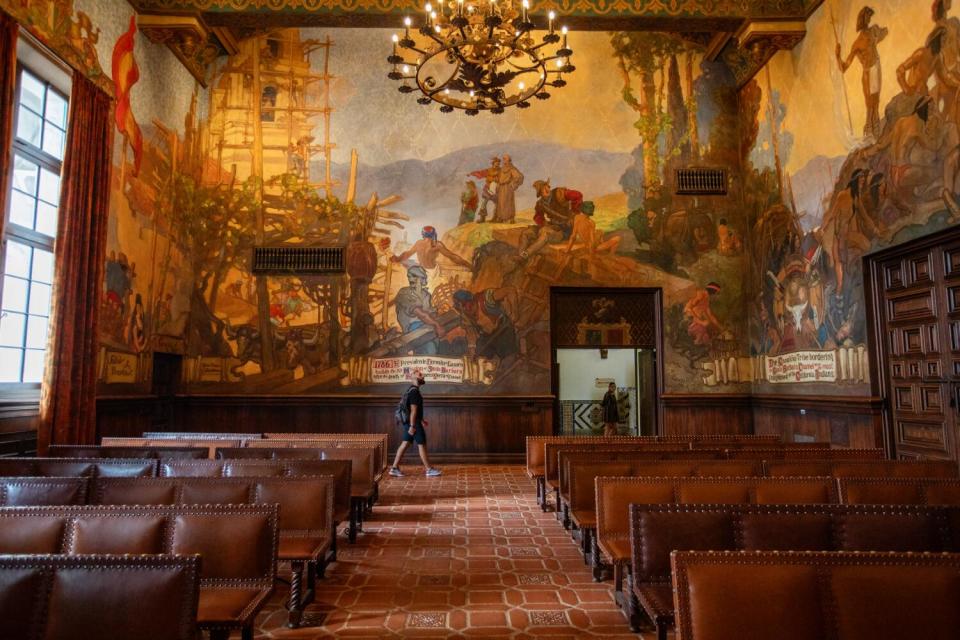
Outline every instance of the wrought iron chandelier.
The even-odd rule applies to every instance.
[[[398,89],[401,93],[422,92],[417,102],[423,105],[439,102],[441,112],[448,113],[460,108],[470,115],[476,115],[482,111],[499,114],[509,107],[528,108],[532,98],[545,100],[551,97],[547,87],[561,88],[567,84],[562,75],[576,70],[570,61],[573,52],[567,45],[567,27],[555,30],[556,14],[549,11],[547,30],[538,43],[534,36],[535,25],[529,15],[529,0],[516,5],[516,0],[453,0],[438,5],[437,10],[428,2],[424,8],[424,23],[416,30],[420,38],[411,37],[412,18],[404,18],[404,36],[393,35],[393,52],[387,59],[392,68],[388,77],[401,83]],[[559,44],[552,56],[546,49]]]

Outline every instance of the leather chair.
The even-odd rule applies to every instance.
[[[960,505],[960,480],[933,478],[839,478],[838,482],[841,502],[845,504],[903,504],[926,505]]]
[[[672,554],[673,584],[677,611],[678,637],[687,640],[743,640],[753,638],[775,638],[779,640],[955,640],[960,623],[960,557],[954,554],[914,554],[894,553],[866,554],[843,552],[719,552],[687,551]]]
[[[0,477],[18,476],[57,477],[155,477],[157,473],[157,459],[57,458],[33,457],[15,457],[13,458],[0,458]]]
[[[33,477],[2,477],[0,481],[0,506],[74,505],[86,504],[89,480],[85,478]]]
[[[630,508],[630,543],[631,549],[630,596],[625,598],[632,629],[638,629],[640,608],[656,626],[659,640],[664,640],[674,621],[670,566],[670,553],[676,550],[739,550],[760,551],[783,550],[953,552],[960,546],[959,509],[902,506],[793,505],[652,505],[632,504]]]
[[[955,461],[909,460],[834,460],[832,461],[765,461],[766,475],[770,477],[785,476],[802,476],[861,477],[895,477],[913,478],[920,477],[943,478],[957,478],[959,469]]]
[[[80,458],[140,458],[144,459],[155,458],[163,460],[168,459],[207,459],[209,454],[207,447],[158,447],[154,446],[132,447],[121,447],[86,445],[51,445],[48,451],[49,457]]]
[[[72,640],[92,638],[109,638],[113,640],[196,640],[196,629],[201,559],[197,556],[141,555],[88,555],[78,556],[15,555],[0,557],[0,638],[21,640]]]
[[[199,628],[209,630],[214,638],[226,638],[232,629],[240,629],[244,640],[252,640],[254,619],[272,593],[276,570],[279,524],[277,506],[273,504],[243,505],[207,505],[198,506],[108,506],[0,508],[0,553],[27,553],[76,555],[109,553],[189,555],[198,554],[202,557],[199,606],[196,618]]]
[[[91,490],[90,501],[96,504],[184,505],[195,504],[278,504],[280,508],[280,533],[278,559],[291,565],[290,592],[288,606],[288,626],[298,628],[305,607],[314,600],[316,576],[323,576],[334,535],[333,514],[334,479],[329,476],[300,476],[276,478],[182,478],[98,479]]]

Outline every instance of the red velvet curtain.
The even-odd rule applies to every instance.
[[[0,239],[2,235],[6,208],[6,200],[9,190],[8,180],[10,171],[13,120],[16,83],[16,52],[18,33],[18,24],[9,16],[0,10]]]
[[[109,209],[112,135],[111,98],[80,73],[74,72],[70,103],[69,132],[63,168],[58,228],[55,253],[55,281],[51,315],[51,334],[48,346],[47,363],[41,399],[41,427],[38,434],[38,450],[44,454],[49,444],[93,444],[96,436],[96,376],[98,341],[98,315],[104,268],[104,258]]]

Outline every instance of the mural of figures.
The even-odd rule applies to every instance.
[[[671,196],[673,168],[691,162],[738,164],[736,93],[724,69],[704,64],[698,46],[661,34],[582,34],[586,70],[604,71],[600,85],[574,83],[535,114],[504,114],[502,130],[488,130],[489,124],[450,130],[445,114],[409,111],[385,91],[373,60],[357,59],[390,32],[286,29],[247,39],[213,74],[207,114],[195,127],[204,156],[192,161],[201,171],[185,183],[179,211],[193,276],[189,316],[184,332],[187,388],[221,393],[372,392],[382,383],[397,383],[414,360],[438,382],[463,393],[544,393],[549,391],[549,287],[555,285],[663,286],[670,309],[670,349],[684,355],[671,369],[667,383],[679,389],[704,388],[702,362],[747,346],[739,275],[746,221],[730,200]],[[268,277],[250,273],[250,247],[321,245],[345,245],[347,268],[344,276]],[[607,100],[608,119],[587,135],[575,115],[589,91],[590,101]],[[410,118],[424,118],[440,135],[424,138]],[[731,376],[723,382],[728,389],[750,382]]]
[[[754,122],[752,147],[745,173],[745,194],[753,236],[750,312],[752,354],[765,356],[763,390],[851,394],[868,393],[865,314],[861,260],[865,253],[928,233],[958,221],[957,191],[958,145],[957,94],[960,51],[957,46],[958,22],[950,0],[935,0],[928,12],[909,0],[875,0],[868,5],[828,2],[808,21],[808,37],[792,52],[778,54],[741,93],[744,119]],[[857,64],[862,72],[858,80],[845,72]],[[834,91],[810,91],[811,86],[833,86]],[[801,370],[818,371],[818,375],[798,375]],[[823,55],[833,47],[834,57]]]

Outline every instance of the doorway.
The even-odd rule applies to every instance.
[[[560,433],[564,435],[599,435],[604,431],[601,404],[611,382],[616,386],[620,420],[617,431],[621,435],[654,435],[653,408],[655,401],[654,366],[656,350],[628,348],[561,348],[556,350],[558,399],[561,408]]]
[[[960,398],[960,226],[864,257],[864,268],[874,392],[883,399],[885,445],[891,456],[900,459],[959,459]]]
[[[601,288],[555,287],[551,289],[552,388],[555,401],[554,433],[589,436],[603,433],[602,400],[611,382],[616,385],[620,420],[617,431],[623,435],[655,435],[659,433],[659,405],[662,375],[661,316],[661,290],[652,288]]]

